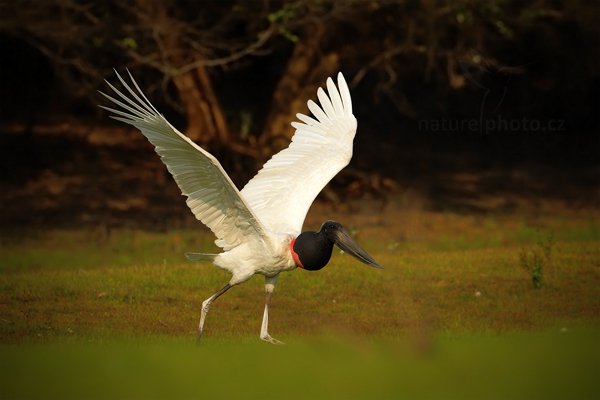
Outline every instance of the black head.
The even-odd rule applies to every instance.
[[[330,258],[334,244],[344,251],[350,254],[358,259],[362,262],[373,267],[382,268],[370,255],[356,244],[347,231],[343,228],[341,224],[335,221],[326,221],[321,227],[319,232],[304,232],[296,238],[293,248],[299,259],[304,269],[311,270],[318,270],[324,267],[328,262]]]

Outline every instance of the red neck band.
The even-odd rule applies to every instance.
[[[291,240],[289,247],[292,257],[297,267],[304,269],[304,268],[297,253],[294,250],[294,244],[296,239],[295,238]]]

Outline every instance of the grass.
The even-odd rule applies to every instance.
[[[400,340],[385,340],[369,341],[335,337],[293,339],[284,347],[275,347],[247,339],[218,339],[205,346],[197,346],[177,338],[163,337],[122,339],[94,344],[75,342],[23,346],[7,345],[0,347],[3,361],[0,382],[4,398],[68,398],[104,399],[109,398],[143,399],[162,398],[284,398],[288,399],[433,398],[476,398],[497,399],[516,398],[539,399],[568,398],[593,398],[600,387],[596,375],[600,354],[596,330],[563,333],[488,335],[453,335],[439,338],[427,353],[417,353]]]
[[[362,212],[340,218],[385,269],[381,271],[365,267],[347,256],[335,253],[331,264],[319,272],[296,271],[281,275],[272,303],[270,333],[290,344],[282,348],[269,347],[257,340],[263,304],[263,281],[259,276],[232,290],[212,305],[202,346],[193,345],[201,301],[228,281],[228,275],[208,264],[190,264],[183,259],[182,252],[214,249],[211,236],[205,231],[173,231],[165,233],[92,229],[33,232],[23,230],[2,235],[0,251],[0,316],[1,398],[69,398],[136,398],[229,397],[242,393],[251,398],[272,394],[289,398],[363,398],[377,393],[379,398],[404,397],[589,398],[600,389],[593,374],[600,366],[600,233],[597,211],[561,212],[479,216],[418,211],[398,212],[388,218]],[[530,274],[520,264],[520,253],[536,248],[540,235],[553,236],[552,261],[544,271],[544,287],[533,289]],[[323,219],[318,208],[307,224],[314,227]]]

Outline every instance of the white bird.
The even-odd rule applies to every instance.
[[[292,122],[295,132],[289,147],[274,155],[240,192],[215,157],[197,145],[171,125],[147,99],[128,71],[134,90],[116,73],[128,96],[106,81],[118,98],[99,92],[122,109],[99,106],[113,113],[112,118],[132,125],[140,130],[152,144],[187,199],[187,204],[197,219],[210,228],[217,238],[215,243],[224,250],[219,254],[185,253],[189,260],[210,260],[218,267],[230,272],[232,276],[227,284],[203,302],[198,329],[198,338],[202,336],[206,316],[213,301],[232,287],[246,281],[255,274],[265,275],[266,298],[260,334],[260,339],[276,344],[282,343],[268,333],[268,314],[271,297],[280,272],[293,270],[298,267],[307,270],[319,270],[329,262],[334,244],[366,264],[380,268],[379,264],[353,241],[348,232],[336,221],[326,221],[317,232],[300,233],[307,211],[320,191],[351,160],[357,123],[353,113],[349,90],[341,72],[337,78],[337,89],[331,77],[327,79],[328,96],[321,87],[317,93],[321,107],[311,100],[306,104],[316,119],[297,113],[297,117],[301,122]]]

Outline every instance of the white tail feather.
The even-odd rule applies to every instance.
[[[186,258],[190,261],[213,261],[214,259],[218,254],[198,253],[186,252],[188,253],[185,253]]]

